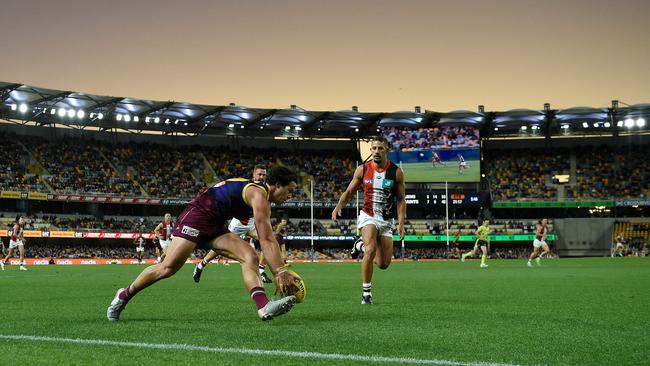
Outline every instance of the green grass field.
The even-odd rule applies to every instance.
[[[447,167],[437,164],[434,168],[430,162],[416,163],[402,163],[401,166],[405,175],[406,182],[478,182],[480,179],[480,162],[477,160],[467,160],[469,168],[463,170],[463,174],[458,174],[458,165],[457,161],[446,161]]]
[[[51,364],[104,365],[127,364],[168,365],[342,365],[387,364],[485,365],[492,363],[512,365],[637,365],[650,363],[648,336],[650,293],[647,289],[650,278],[650,258],[547,259],[539,268],[527,268],[524,261],[490,261],[488,269],[479,269],[478,262],[394,262],[387,271],[376,270],[373,282],[374,306],[361,306],[359,264],[343,263],[306,263],[291,266],[306,279],[308,298],[286,315],[269,322],[260,322],[243,286],[238,265],[207,267],[200,285],[191,280],[192,266],[186,265],[177,275],[142,292],[132,300],[117,323],[107,322],[104,313],[116,289],[129,283],[144,267],[135,265],[95,266],[34,266],[27,272],[19,272],[16,267],[0,273],[0,303],[4,319],[0,335],[0,364]],[[38,336],[48,338],[10,339],[15,335]],[[280,353],[255,354],[253,350],[272,350]],[[360,356],[381,356],[390,358],[383,361]],[[116,344],[109,341],[134,343]]]

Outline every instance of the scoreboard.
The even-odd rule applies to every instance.
[[[443,191],[431,191],[429,192],[423,192],[407,193],[405,198],[407,205],[416,206],[445,206],[449,200],[449,205],[480,205],[482,202],[480,193],[476,192],[466,193],[468,192],[462,192],[464,193],[449,191],[448,194]]]

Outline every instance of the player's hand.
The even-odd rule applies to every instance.
[[[278,270],[275,275],[276,295],[278,292],[283,296],[295,292],[295,278],[292,274],[288,272],[286,266],[281,266]]]
[[[341,214],[342,208],[337,206],[332,212],[332,217],[330,218],[334,221],[336,221],[339,216],[341,216]]]
[[[398,234],[400,238],[400,240],[403,240],[405,236],[405,232],[404,225],[402,224],[398,224],[397,228]]]

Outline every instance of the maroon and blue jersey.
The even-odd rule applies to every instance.
[[[261,188],[266,194],[268,199],[269,193],[269,189],[267,185],[263,183],[256,183],[244,178],[233,178],[221,182],[208,189],[192,201],[189,204],[220,218],[227,220],[234,217],[241,221],[246,220],[253,216],[253,211],[246,200],[246,192],[248,188],[253,187]]]

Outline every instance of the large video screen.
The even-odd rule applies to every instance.
[[[401,127],[384,128],[381,133],[387,138],[391,145],[388,158],[401,166],[404,172],[406,182],[480,182],[480,155],[479,130],[475,127],[443,127],[412,129]]]

